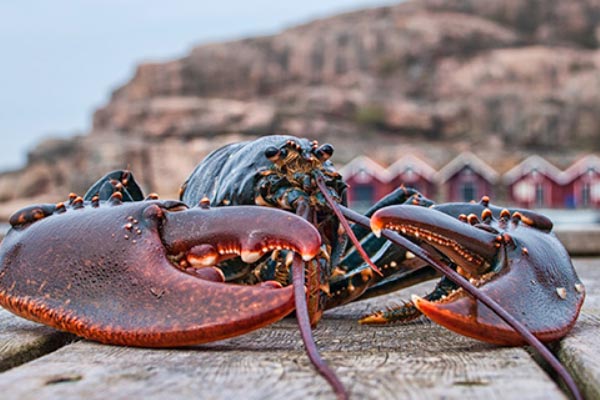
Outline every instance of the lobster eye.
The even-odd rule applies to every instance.
[[[278,160],[280,155],[280,149],[274,146],[269,146],[265,151],[265,155],[267,159],[274,162]]]
[[[329,144],[324,144],[317,149],[315,153],[319,159],[319,160],[324,161],[328,160],[332,155],[334,151],[333,145]]]

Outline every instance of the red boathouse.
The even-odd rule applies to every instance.
[[[402,185],[416,189],[426,197],[433,199],[436,194],[435,177],[436,171],[428,164],[412,154],[405,155],[388,167],[388,172],[390,180],[390,191]]]
[[[498,179],[498,175],[496,171],[481,159],[469,152],[466,152],[461,154],[438,171],[436,178],[441,192],[439,197],[441,202],[458,202],[479,201],[483,195],[493,197],[494,193],[494,186]]]
[[[351,207],[357,210],[364,211],[388,193],[389,189],[389,174],[385,168],[371,159],[365,156],[359,156],[351,161],[340,169],[339,171],[348,185],[348,202]]]
[[[564,199],[564,206],[568,208],[600,208],[600,157],[593,155],[589,155],[574,163],[571,167],[564,171],[562,175]]]
[[[504,181],[508,189],[509,201],[519,207],[528,208],[557,208],[564,207],[563,193],[561,171],[556,167],[538,155],[534,155],[527,158],[504,174]]]

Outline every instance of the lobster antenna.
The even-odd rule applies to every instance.
[[[570,374],[553,353],[518,320],[516,319],[494,300],[472,284],[466,279],[444,263],[435,259],[428,253],[420,247],[406,238],[392,231],[383,229],[381,233],[383,237],[411,252],[429,264],[441,273],[451,280],[476,299],[488,307],[517,332],[521,335],[526,342],[535,349],[557,374],[565,384],[575,400],[582,400],[583,398],[573,378]],[[370,228],[370,220],[348,208],[340,205],[339,207],[348,218],[363,226]]]
[[[316,182],[327,202],[335,213],[347,234],[349,239],[365,262],[376,272],[381,276],[383,276],[380,270],[372,261],[359,242],[351,228],[348,221],[340,209],[342,206],[335,202],[328,191],[322,176],[318,175],[316,178]]]
[[[325,362],[321,357],[319,353],[312,334],[306,298],[305,285],[305,272],[304,263],[298,255],[294,254],[292,269],[295,303],[295,310],[301,336],[308,356],[311,362],[320,375],[330,384],[336,395],[339,400],[346,400],[349,398],[345,388],[335,373]]]

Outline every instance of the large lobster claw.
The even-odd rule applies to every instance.
[[[292,249],[306,259],[314,257],[320,249],[320,236],[314,227],[302,219],[284,211],[255,207],[230,207],[219,209],[187,208],[183,203],[169,201],[151,201],[120,203],[118,199],[101,204],[76,199],[71,206],[59,205],[33,206],[16,213],[11,220],[13,226],[0,247],[0,305],[19,315],[100,342],[124,345],[151,347],[177,346],[207,342],[238,335],[263,326],[282,318],[294,309],[293,287],[243,286],[208,281],[177,267],[177,261],[187,257],[201,267],[216,263],[222,259],[238,255],[249,262],[276,248]]]
[[[458,271],[519,320],[536,336],[543,341],[552,341],[565,336],[575,323],[584,299],[584,288],[576,274],[566,250],[551,231],[552,222],[542,215],[529,211],[511,211],[492,206],[483,200],[481,204],[454,203],[428,208],[413,206],[397,206],[385,208],[375,213],[372,219],[372,226],[375,232],[385,229],[392,229],[421,244],[434,249],[443,258],[455,264]],[[461,288],[439,301],[433,302],[414,296],[413,303],[420,311],[434,321],[458,333],[491,343],[506,345],[519,345],[524,343],[523,339],[491,310],[465,293]]]

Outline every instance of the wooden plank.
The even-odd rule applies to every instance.
[[[579,275],[586,288],[586,298],[581,315],[575,327],[569,336],[562,340],[558,348],[558,356],[564,364],[570,370],[586,398],[591,399],[600,399],[600,393],[600,285],[600,258],[595,258],[575,259],[575,265]]]
[[[574,228],[565,227],[565,228],[558,227],[554,230],[556,235],[568,251],[572,257],[579,256],[587,256],[600,254],[600,226],[596,224],[596,225],[585,226]]]
[[[0,372],[24,363],[53,351],[75,338],[71,335],[59,332],[51,328],[19,318],[11,314],[7,310],[0,309]]]
[[[304,353],[294,319],[288,319],[261,330],[241,337],[188,349],[137,349],[101,345],[85,341],[74,343],[33,361],[0,374],[0,389],[5,399],[148,398],[276,399],[334,398],[329,387],[312,369]],[[426,321],[419,321],[405,326],[371,327],[358,325],[355,319],[370,309],[407,297],[408,293],[423,294],[423,288],[355,304],[329,312],[314,333],[323,356],[337,372],[354,398],[377,399],[385,398],[514,399],[565,399],[564,395],[557,386],[522,348],[499,348],[456,335]]]

